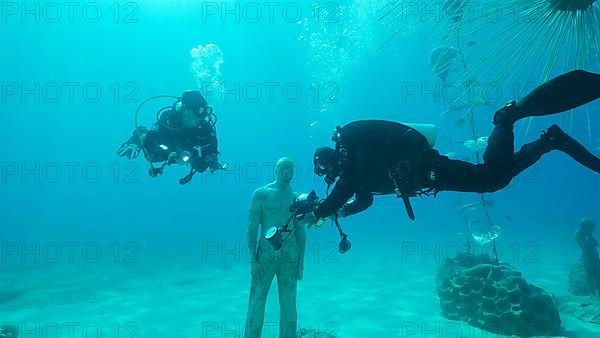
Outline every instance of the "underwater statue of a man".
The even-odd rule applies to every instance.
[[[296,220],[290,208],[298,196],[292,189],[290,185],[294,175],[294,165],[292,161],[286,158],[280,158],[275,166],[276,180],[269,184],[256,190],[252,196],[249,211],[247,234],[247,244],[252,258],[251,263],[251,285],[247,318],[244,333],[244,337],[250,338],[261,337],[264,321],[266,300],[273,280],[276,276],[279,294],[280,316],[279,337],[285,338],[296,337],[297,325],[297,310],[296,306],[297,282],[303,278],[303,266],[306,241],[306,231],[304,223]],[[268,240],[266,235],[269,229],[276,229],[284,225],[287,230],[276,247]]]

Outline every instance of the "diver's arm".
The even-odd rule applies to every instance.
[[[314,211],[314,214],[317,219],[322,219],[335,214],[354,194],[354,192],[350,185],[342,177],[336,184],[331,194],[316,207]]]
[[[346,203],[342,208],[342,214],[341,216],[345,217],[359,213],[369,208],[372,204],[374,199],[372,193],[368,192],[360,192],[355,195],[355,199],[350,203]]]
[[[251,260],[253,263],[257,256],[257,250],[258,232],[261,218],[262,210],[262,191],[263,190],[259,189],[254,192],[250,203],[248,219],[247,236],[247,244],[249,251],[251,255]]]
[[[203,134],[206,144],[202,147],[201,152],[201,157],[205,157],[209,155],[215,155],[215,156],[219,154],[218,147],[218,142],[216,130],[214,126],[208,123],[203,126]]]
[[[215,127],[207,123],[200,128],[197,136],[196,137],[198,141],[194,147],[196,150],[193,156],[193,167],[199,172],[203,172],[210,168],[212,172],[222,168],[221,164],[219,164],[218,157],[219,153],[218,148],[218,142]]]
[[[127,141],[123,142],[117,151],[117,155],[130,159],[134,159],[138,157],[143,148],[144,141],[148,132],[147,128],[143,126],[138,126],[132,133],[130,137]]]
[[[151,129],[145,136],[143,142],[144,153],[147,159],[151,162],[158,162],[167,161],[169,154],[176,149],[169,149],[173,147],[171,142],[164,137],[159,131],[155,129]]]

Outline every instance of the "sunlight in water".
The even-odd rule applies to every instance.
[[[600,31],[600,3],[596,0],[512,0],[477,3],[465,0],[450,0],[418,3],[402,0],[393,0],[383,5],[379,12],[379,22],[391,30],[388,34],[389,38],[380,48],[398,42],[400,34],[416,25],[433,41],[458,50],[466,65],[461,80],[470,83],[493,83],[509,89],[520,97],[537,85],[559,74],[576,69],[597,71],[599,67]],[[561,122],[569,131],[576,122],[572,111],[562,115]],[[591,143],[592,135],[589,116],[581,112],[582,122],[587,124],[588,136]],[[531,119],[523,130],[525,137],[529,132]]]

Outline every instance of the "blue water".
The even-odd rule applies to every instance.
[[[164,337],[159,317],[172,327],[194,327],[196,334],[171,332],[173,337],[200,337],[202,320],[213,321],[216,308],[234,308],[232,317],[244,322],[249,286],[248,262],[236,245],[244,244],[248,203],[253,190],[274,180],[272,166],[279,157],[290,157],[297,165],[298,176],[293,185],[297,192],[315,190],[324,198],[325,184],[312,174],[312,153],[318,145],[331,145],[330,136],[335,127],[357,119],[374,118],[438,125],[437,148],[443,153],[455,152],[457,157],[472,155],[461,143],[473,137],[469,128],[457,128],[440,113],[447,109],[427,57],[436,44],[417,28],[375,52],[390,31],[378,28],[372,10],[378,6],[360,1],[333,4],[344,11],[336,22],[326,23],[314,18],[315,9],[308,2],[292,3],[303,10],[299,23],[280,13],[283,2],[269,19],[268,8],[261,2],[262,17],[253,23],[255,17],[208,15],[208,1],[151,1],[127,3],[97,2],[103,13],[95,24],[76,7],[71,21],[64,6],[62,16],[55,20],[50,6],[37,23],[35,15],[11,14],[4,3],[0,35],[2,43],[1,159],[0,222],[2,249],[2,291],[16,290],[13,298],[0,299],[0,322],[99,322],[137,323],[140,337]],[[485,197],[496,202],[490,210],[491,222],[503,229],[498,242],[508,262],[525,268],[534,281],[556,273],[550,292],[566,292],[568,266],[579,257],[572,235],[581,217],[599,220],[598,197],[600,178],[564,155],[552,153],[523,174],[507,189]],[[299,297],[299,321],[315,319],[315,310],[337,318],[336,305],[326,296],[343,292],[359,299],[369,285],[360,281],[359,263],[384,272],[390,263],[396,271],[369,277],[374,281],[393,286],[408,266],[401,263],[407,243],[432,248],[465,241],[465,217],[458,207],[480,200],[477,194],[442,193],[436,198],[413,199],[417,221],[408,221],[402,204],[392,196],[378,197],[372,209],[342,222],[353,242],[353,251],[343,256],[332,253],[341,264],[306,264],[306,284],[327,280],[315,290],[305,286]],[[188,172],[184,168],[168,168],[161,178],[149,178],[144,160],[128,161],[116,156],[116,149],[132,133],[135,111],[141,101],[155,95],[180,95],[183,90],[199,87],[192,75],[190,49],[210,43],[217,45],[224,52],[220,78],[230,94],[207,97],[219,119],[217,126],[221,159],[230,163],[229,172],[196,176],[191,185],[181,186],[176,181]],[[570,134],[598,154],[600,122],[600,102],[590,103],[591,141],[588,133],[585,107],[575,111]],[[517,96],[507,88],[490,106],[477,107],[475,122],[478,138],[491,132],[493,111]],[[392,315],[366,318],[376,336],[400,336],[402,314]],[[198,302],[210,302],[214,308],[178,306],[194,294],[183,292],[175,299],[163,299],[174,289],[185,288],[187,282],[206,292]],[[555,116],[534,119],[529,134],[517,136],[517,147],[536,138],[542,130],[562,119]],[[323,259],[326,243],[337,243],[337,233],[331,227],[309,233],[311,243],[322,249],[318,256]],[[430,258],[421,278],[412,282],[423,290],[434,290],[433,263]],[[430,313],[438,313],[433,291],[411,304]],[[142,111],[142,123],[151,124],[157,108],[171,103],[167,100],[152,103]],[[349,321],[339,324],[340,336],[368,336],[358,329]],[[222,259],[206,252],[216,243],[237,252]],[[382,313],[395,302],[393,295],[373,295]],[[483,228],[487,223],[480,206],[465,215]],[[150,300],[139,313],[130,308],[131,294]],[[117,289],[126,284],[129,290],[91,299],[87,292]],[[369,312],[372,305],[358,302],[345,315]],[[525,264],[533,242],[540,268]],[[152,283],[165,276],[164,271],[177,281],[173,284]],[[193,272],[212,270],[215,278],[204,280]],[[110,311],[96,305],[107,297],[113,305]],[[297,101],[289,96],[297,87],[303,90]],[[99,247],[102,251],[96,263],[89,255]],[[301,297],[315,305],[326,309],[308,308]],[[52,254],[57,244],[62,251],[56,260]],[[258,88],[263,94],[255,101],[252,90]],[[68,246],[74,246],[74,259],[69,259]],[[275,304],[267,310],[277,319]],[[60,288],[62,302],[52,296]],[[269,86],[275,86],[272,99],[268,95]],[[67,315],[48,318],[49,313],[62,313]],[[406,91],[417,87],[416,95]]]

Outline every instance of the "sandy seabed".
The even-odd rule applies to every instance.
[[[31,337],[96,337],[99,330],[106,337],[239,337],[243,330],[249,291],[249,264],[243,260],[231,263],[202,263],[197,256],[181,254],[157,255],[136,263],[7,264],[0,274],[0,321],[21,325],[22,336]],[[307,330],[318,331],[340,337],[505,337],[442,318],[440,314],[434,279],[437,264],[436,260],[400,259],[398,254],[354,249],[344,256],[335,255],[328,258],[307,256],[304,280],[299,283],[298,296],[299,326]],[[559,297],[567,294],[567,281],[570,262],[567,258],[558,256],[540,260],[533,264],[516,264],[528,281]],[[577,319],[571,314],[562,312],[561,316],[567,337],[600,337],[600,327]],[[277,337],[279,319],[276,284],[274,282],[268,302],[263,337]]]

